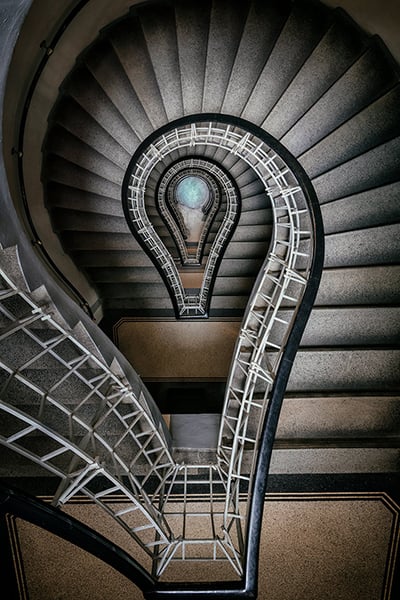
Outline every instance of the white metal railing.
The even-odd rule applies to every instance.
[[[0,443],[40,466],[59,478],[59,486],[54,498],[54,504],[62,505],[78,494],[84,494],[103,507],[137,541],[144,552],[153,557],[155,544],[162,548],[170,543],[172,532],[154,500],[171,472],[176,468],[160,423],[154,420],[145,391],[139,379],[135,382],[136,388],[120,379],[103,361],[76,339],[75,334],[55,317],[56,310],[50,299],[46,305],[40,305],[28,291],[19,289],[5,271],[0,267],[0,372],[1,376],[0,397],[1,422]],[[125,502],[123,510],[112,505],[108,500],[116,494],[123,497]]]
[[[215,176],[220,183],[223,172],[215,164],[203,159],[195,158],[190,159],[179,161],[179,165],[175,164],[170,167],[163,177],[158,187],[158,204],[160,209],[160,213],[166,221],[176,243],[178,247],[181,259],[183,265],[200,265],[205,242],[209,234],[209,228],[212,221],[220,206],[221,201],[219,187],[214,179]],[[200,235],[194,256],[190,255],[182,233],[185,229],[182,216],[180,212],[176,207],[176,202],[174,193],[176,186],[183,176],[189,173],[192,175],[198,175],[206,179],[209,186],[212,191],[209,206],[206,207],[204,222]]]
[[[226,487],[222,529],[226,537],[225,544],[234,550],[235,559],[230,561],[235,570],[240,564],[245,541],[247,506],[242,507],[238,501],[241,488],[251,489],[260,437],[271,391],[284,349],[306,286],[312,261],[313,236],[309,211],[301,186],[282,158],[259,137],[235,125],[213,122],[183,125],[166,133],[153,143],[142,163],[140,173],[153,169],[153,161],[163,160],[168,152],[179,148],[209,145],[225,149],[245,161],[255,172],[263,183],[272,205],[274,228],[269,254],[259,275],[248,304],[240,335],[236,345],[227,386],[218,444],[216,468]],[[211,263],[219,257],[219,240],[215,240]]]
[[[210,250],[204,272],[202,284],[199,294],[193,295],[187,295],[182,284],[179,272],[171,255],[156,232],[146,211],[145,194],[146,186],[149,176],[159,162],[164,160],[177,149],[192,148],[198,143],[197,137],[198,129],[192,124],[174,129],[154,140],[135,162],[128,186],[127,202],[130,219],[135,231],[147,248],[156,259],[165,276],[174,295],[180,317],[204,316],[206,312],[207,302],[217,263],[221,255],[221,250],[225,245],[231,234],[239,209],[239,200],[230,179],[222,170],[215,166],[212,173],[217,176],[226,197],[227,208],[221,225]]]
[[[41,306],[31,294],[18,288],[4,270],[0,273],[0,344],[3,350],[12,339],[27,353],[13,363],[13,354],[4,353],[0,368],[3,375],[0,391],[0,406],[2,413],[0,442],[59,477],[60,484],[54,499],[54,504],[63,504],[81,492],[102,506],[138,543],[145,554],[152,559],[154,577],[160,577],[170,564],[178,560],[225,560],[238,576],[242,576],[248,511],[239,501],[241,486],[251,489],[261,431],[278,367],[307,283],[312,256],[313,235],[306,201],[300,185],[281,157],[260,138],[238,127],[222,123],[208,122],[177,127],[161,136],[148,147],[137,164],[129,184],[129,213],[139,232],[162,265],[183,312],[199,314],[209,282],[205,276],[201,298],[186,298],[174,263],[152,227],[144,207],[143,191],[150,173],[171,152],[179,148],[209,145],[224,148],[244,160],[263,181],[273,209],[274,231],[269,254],[258,277],[248,304],[235,350],[226,391],[215,463],[206,465],[177,464],[173,458],[161,427],[154,418],[139,379],[136,387],[121,381],[102,360],[93,355],[52,313],[54,306]],[[236,216],[238,198],[226,188],[228,206],[224,221],[227,233]],[[215,237],[210,256],[210,273],[225,241],[223,235]],[[191,505],[191,489],[194,485],[201,488],[204,511]],[[14,398],[25,396],[14,392],[19,385],[26,390],[26,406],[21,406]],[[116,495],[124,502],[116,504],[111,501]]]

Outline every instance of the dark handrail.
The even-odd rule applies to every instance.
[[[244,576],[240,584],[235,587],[229,583],[207,584],[157,584],[157,588],[147,593],[145,597],[152,600],[173,597],[182,600],[194,597],[219,599],[234,598],[257,598],[258,582],[258,571],[261,527],[267,481],[276,430],[284,396],[291,369],[320,284],[324,260],[324,230],[319,202],[311,182],[306,173],[289,151],[276,140],[253,124],[244,120],[223,115],[214,115],[221,121],[233,121],[261,138],[277,152],[294,173],[302,189],[310,215],[313,238],[313,251],[308,280],[301,303],[298,309],[296,319],[288,338],[271,392],[271,397],[263,426],[252,489],[248,491],[251,495],[247,530],[244,563]]]
[[[57,276],[70,291],[78,300],[80,307],[86,311],[90,318],[94,320],[94,314],[88,302],[80,292],[69,280],[62,271],[58,268],[41,241],[33,221],[26,195],[23,166],[23,149],[26,123],[31,102],[39,79],[47,63],[63,33],[76,16],[88,2],[90,0],[80,0],[64,20],[53,37],[50,43],[42,42],[40,46],[45,52],[33,76],[26,95],[21,115],[18,137],[18,147],[12,151],[17,157],[18,176],[23,209],[26,220],[29,227],[32,239],[32,245],[40,249],[42,255],[51,269],[55,272]]]
[[[70,542],[104,561],[129,579],[143,591],[152,589],[156,582],[143,567],[133,558],[121,548],[94,530],[79,521],[73,517],[42,501],[14,488],[0,484],[0,510],[4,513],[8,513],[21,518],[50,532]]]
[[[24,495],[19,495],[8,489],[0,494],[0,504],[4,509],[19,515],[68,540],[85,549],[114,567],[140,587],[146,599],[152,600],[175,597],[181,600],[193,598],[212,598],[216,600],[226,600],[230,598],[257,598],[259,550],[263,509],[272,448],[286,386],[302,335],[313,306],[318,289],[323,267],[324,253],[324,235],[321,213],[317,198],[308,176],[290,153],[278,142],[249,122],[223,115],[215,115],[215,120],[236,122],[260,137],[276,150],[294,173],[302,188],[312,221],[313,239],[313,255],[308,282],[283,354],[271,393],[271,398],[265,419],[257,461],[256,472],[250,493],[251,497],[247,529],[244,566],[244,576],[241,581],[203,583],[187,582],[158,582],[138,563],[125,552],[95,532],[60,511]]]
[[[238,118],[217,113],[212,115],[191,115],[190,120],[212,120],[237,123],[264,140],[275,149],[279,148],[279,154],[293,171],[302,187],[311,215],[314,237],[314,251],[309,280],[293,327],[288,339],[271,393],[271,398],[264,424],[258,456],[256,473],[252,487],[247,534],[246,538],[244,578],[240,582],[186,583],[159,583],[134,559],[123,550],[93,530],[57,509],[25,494],[0,485],[0,507],[3,512],[8,512],[25,519],[73,543],[108,563],[137,585],[147,599],[176,598],[183,600],[187,598],[212,598],[216,600],[234,598],[257,598],[259,548],[263,508],[273,442],[286,386],[297,350],[317,293],[322,271],[324,254],[324,234],[319,204],[309,179],[298,163],[280,143],[253,124]],[[23,178],[22,147],[27,116],[30,104],[36,85],[49,57],[67,26],[89,0],[81,0],[66,18],[49,45],[44,46],[46,53],[35,73],[28,91],[22,113],[18,142],[17,156],[22,200],[28,222],[37,243],[54,270],[80,300],[82,305],[93,316],[87,302],[58,269],[43,247],[36,233],[27,202]],[[187,118],[182,118],[173,124],[186,122]],[[164,129],[172,127],[170,122]],[[154,137],[161,133],[158,129]]]
[[[249,514],[245,560],[245,577],[246,585],[251,589],[256,590],[258,579],[258,565],[262,515],[267,484],[267,480],[276,430],[286,388],[295,357],[306,325],[315,301],[321,278],[324,261],[324,250],[325,246],[322,216],[318,199],[309,179],[305,172],[296,161],[295,171],[296,177],[301,185],[309,210],[313,234],[313,256],[307,285],[283,354],[271,392],[271,397],[264,422],[256,465]],[[293,169],[293,159],[285,150],[284,159]]]

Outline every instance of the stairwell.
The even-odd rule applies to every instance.
[[[320,288],[289,379],[274,446],[270,474],[286,476],[397,476],[399,467],[400,395],[400,313],[399,222],[400,164],[399,68],[378,36],[365,34],[341,9],[331,9],[318,2],[303,0],[288,2],[250,0],[234,3],[223,0],[146,2],[129,7],[122,0],[114,3],[100,32],[89,11],[77,12],[60,45],[52,50],[30,101],[20,164],[27,204],[43,245],[73,284],[90,296],[89,303],[110,330],[121,318],[152,322],[175,321],[174,307],[162,276],[133,235],[124,215],[121,190],[130,161],[140,146],[175,121],[206,113],[244,120],[275,138],[297,161],[313,185],[321,207],[325,233],[325,260]],[[273,219],[269,198],[260,180],[245,161],[224,150],[200,144],[171,154],[150,177],[145,201],[157,232],[177,265],[179,261],[172,235],[160,217],[153,197],[161,174],[175,161],[194,156],[215,162],[231,176],[241,195],[240,218],[222,258],[213,287],[208,317],[213,323],[240,322],[270,242]],[[48,421],[47,426],[63,435],[67,421],[37,411],[37,387],[56,392],[65,375],[61,401],[79,406],[82,381],[73,381],[46,356],[38,369],[28,367],[33,346],[51,344],[52,333],[42,321],[31,337],[22,327],[18,352],[5,336],[1,354],[8,359],[1,382],[11,404]],[[175,456],[196,462],[210,456],[203,444],[215,422],[221,399],[212,400],[214,412],[203,421],[202,405],[174,417],[176,437],[171,440]],[[20,253],[6,244],[0,259],[26,292],[58,313],[57,302],[43,287],[31,292],[25,246]],[[41,469],[9,451],[2,451],[1,477],[29,482],[31,477],[41,478]],[[27,437],[27,452],[54,462],[61,471],[70,463],[35,432]],[[71,326],[72,334],[101,360],[102,334],[96,342],[82,323]],[[28,395],[7,384],[7,373],[20,365],[31,385]],[[110,421],[110,446],[128,452],[118,425]],[[112,360],[107,346],[107,367],[122,380],[126,365]],[[223,212],[216,216],[204,255],[206,261]],[[100,414],[86,406],[79,418],[96,424]],[[183,439],[198,439],[198,448],[179,439],[179,419],[189,428]],[[67,343],[61,360],[73,364],[76,357]],[[169,449],[169,433],[157,416],[155,420]],[[130,372],[129,381],[139,394],[143,383]],[[86,380],[95,388],[98,371],[89,369]],[[146,472],[146,461],[138,460],[134,468],[141,475]],[[3,312],[0,327],[4,333],[11,324]],[[149,388],[156,390],[164,384],[149,377]],[[4,422],[6,435],[12,435],[15,422]],[[88,441],[75,429],[81,451]],[[62,312],[57,317],[67,330],[69,325]],[[80,48],[66,59],[65,48]],[[204,421],[204,440],[197,428]],[[185,388],[185,380],[171,384]]]
[[[292,472],[300,455],[311,471],[335,469],[396,469],[398,450],[399,281],[398,190],[398,69],[377,37],[365,35],[343,12],[308,2],[284,3],[243,2],[234,7],[225,2],[179,3],[134,7],[128,17],[104,29],[88,51],[83,53],[65,83],[50,117],[48,133],[44,145],[44,176],[46,204],[65,250],[85,272],[102,299],[104,311],[165,316],[172,315],[171,302],[163,282],[130,233],[122,213],[119,188],[130,157],[146,137],[169,121],[200,112],[228,114],[249,120],[277,138],[294,155],[309,176],[320,200],[326,236],[326,256],[320,291],[290,379],[277,439],[277,469]],[[223,257],[212,295],[210,317],[241,315],[270,239],[270,210],[266,195],[249,167],[222,151],[197,147],[189,149],[196,155],[210,157],[226,168],[239,187],[242,198],[242,211],[239,224]],[[324,445],[337,450],[338,462],[325,459]],[[172,248],[166,229],[162,240]],[[359,427],[360,411],[368,416]],[[184,151],[170,159],[183,158]],[[142,58],[132,63],[131,55]]]

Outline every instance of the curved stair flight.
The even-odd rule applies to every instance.
[[[50,111],[42,142],[43,210],[31,215],[39,224],[47,210],[60,246],[97,294],[103,316],[115,321],[121,316],[152,319],[242,319],[228,378],[216,450],[210,463],[191,461],[195,453],[181,454],[143,382],[122,382],[121,367],[110,368],[93,348],[83,326],[70,330],[46,290],[28,290],[21,273],[9,275],[9,262],[18,263],[18,249],[2,249],[0,344],[9,361],[2,361],[1,401],[5,415],[1,443],[61,479],[53,500],[59,506],[81,492],[103,506],[136,540],[157,583],[174,562],[194,559],[193,548],[209,561],[227,561],[238,596],[256,588],[252,563],[254,503],[265,488],[259,478],[271,468],[278,473],[392,472],[398,468],[399,451],[400,281],[400,99],[399,68],[378,37],[366,34],[342,11],[311,0],[243,0],[234,3],[227,0],[155,0],[133,5],[127,14],[122,2],[114,3],[115,19],[98,33],[65,75]],[[174,509],[175,494],[182,489],[186,507],[189,486],[199,487],[210,504],[210,528],[199,539],[186,533],[200,515]],[[191,176],[208,191],[191,230],[177,192],[180,183]],[[50,69],[62,68],[63,56],[54,48],[47,61]],[[126,509],[111,508],[110,500],[116,492],[126,499]],[[317,206],[318,202],[322,217],[325,252],[323,267]],[[13,357],[13,341],[22,335],[24,353]],[[73,27],[85,29],[85,12],[77,11]],[[33,104],[46,84],[46,67],[32,99]],[[21,407],[17,386],[30,390]],[[166,597],[170,590],[161,586],[154,597]],[[64,266],[59,252],[53,260],[62,272]],[[26,127],[26,145],[35,146]],[[21,458],[20,475],[28,467]],[[229,587],[219,595],[229,598]],[[207,587],[194,587],[198,595]]]

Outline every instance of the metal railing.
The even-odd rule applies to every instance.
[[[298,164],[296,173],[287,163],[295,160],[270,147],[278,144],[247,124],[211,121],[178,125],[153,140],[129,177],[129,214],[143,239],[163,266],[183,313],[196,314],[204,298],[185,298],[175,265],[150,223],[143,204],[143,190],[153,167],[175,149],[207,144],[224,148],[244,160],[263,182],[273,208],[274,231],[269,254],[259,274],[249,301],[234,354],[226,394],[215,463],[204,465],[178,464],[174,459],[160,423],[155,418],[139,379],[135,388],[123,381],[98,357],[75,337],[60,321],[51,302],[46,307],[29,292],[19,289],[6,272],[1,272],[0,301],[0,342],[3,350],[17,341],[24,350],[14,364],[13,352],[5,352],[0,367],[3,374],[0,405],[3,415],[0,442],[58,477],[60,484],[53,503],[60,506],[81,492],[103,507],[137,542],[152,564],[150,597],[186,594],[220,597],[245,596],[254,584],[254,572],[260,524],[259,519],[274,434],[288,374],[318,286],[323,256],[322,230],[317,203],[307,179]],[[226,561],[238,581],[217,585],[170,585],[157,582],[171,563],[189,560]],[[209,258],[209,272],[218,260],[237,213],[237,195],[232,190],[223,224],[223,232],[215,238]],[[190,493],[193,486],[200,488],[204,510],[192,506]],[[248,499],[244,506],[240,501],[240,491],[245,491]],[[124,501],[116,506],[110,501],[116,494]],[[201,293],[206,294],[209,281],[205,276]],[[14,393],[18,385],[25,390],[25,394]],[[22,407],[15,398],[25,398]],[[249,547],[255,555],[249,559]]]
[[[148,394],[138,377],[135,388],[123,381],[97,356],[76,339],[76,335],[61,322],[56,309],[49,298],[36,300],[33,294],[16,286],[6,272],[0,267],[0,372],[1,376],[0,397],[1,422],[0,443],[46,470],[59,479],[59,484],[53,500],[54,505],[62,505],[78,494],[84,494],[103,507],[139,544],[146,553],[153,558],[155,544],[161,547],[170,543],[171,531],[165,519],[154,501],[170,472],[176,468],[163,429],[153,416]],[[126,503],[123,510],[114,507],[107,501],[115,494],[122,496]]]
[[[178,248],[181,259],[182,265],[200,265],[204,249],[205,242],[209,234],[209,228],[221,204],[220,188],[217,184],[221,179],[222,171],[214,164],[208,161],[197,158],[189,158],[171,166],[163,176],[158,187],[157,199],[160,212],[173,236]],[[202,209],[205,216],[203,225],[194,255],[189,254],[183,233],[186,229],[181,213],[177,207],[175,196],[175,188],[185,174],[198,175],[206,180],[211,190],[208,206]]]
[[[222,527],[225,548],[229,548],[228,560],[239,575],[244,575],[247,540],[248,514],[252,499],[249,492],[247,504],[239,501],[241,490],[252,491],[264,422],[270,407],[271,394],[310,276],[314,269],[315,227],[309,199],[295,174],[278,152],[252,130],[248,131],[237,124],[216,121],[188,123],[165,132],[152,142],[142,161],[136,162],[139,175],[152,171],[154,161],[163,160],[168,153],[181,148],[209,145],[224,149],[237,156],[249,165],[263,183],[271,203],[274,221],[274,231],[268,256],[259,274],[248,304],[235,350],[227,386],[218,443],[216,468],[226,488]],[[214,260],[221,255],[220,237],[215,240],[209,259],[211,272]],[[131,193],[132,210],[141,201]],[[132,173],[132,182],[138,176]],[[207,293],[207,283],[202,287]]]
[[[198,137],[200,134],[202,144],[218,145],[218,143],[204,140],[200,130],[195,124],[191,124],[173,129],[155,139],[141,152],[139,157],[133,161],[133,167],[129,174],[127,189],[127,206],[128,222],[153,258],[166,279],[168,287],[172,291],[179,318],[188,317],[205,316],[207,311],[207,304],[217,265],[221,258],[222,251],[230,237],[240,209],[240,202],[235,188],[232,184],[230,179],[223,170],[215,166],[214,171],[224,192],[227,206],[223,220],[210,250],[204,272],[200,293],[193,295],[186,294],[178,270],[170,253],[156,232],[146,211],[145,194],[147,182],[153,170],[160,162],[164,163],[173,152],[187,148],[191,149],[199,143]],[[208,133],[206,140],[219,139],[219,128],[214,132],[213,123],[206,125]]]

